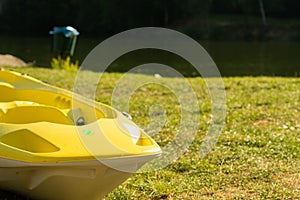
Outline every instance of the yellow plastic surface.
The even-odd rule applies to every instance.
[[[160,154],[161,150],[157,144],[131,121],[125,117],[119,112],[108,106],[84,98],[69,91],[48,85],[36,79],[14,72],[1,70],[0,73],[0,157],[27,162],[68,162],[90,160],[97,158],[109,158],[139,156]]]

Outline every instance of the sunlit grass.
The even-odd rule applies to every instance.
[[[200,127],[194,141],[184,155],[164,169],[147,173],[135,174],[106,197],[107,200],[112,199],[300,199],[300,78],[263,77],[238,77],[223,79],[225,85],[227,98],[227,111],[226,124],[216,146],[209,155],[204,158],[198,157],[202,141],[206,133],[210,120],[210,98],[204,82],[201,78],[189,78],[188,80],[194,90],[199,102],[200,114]],[[152,136],[162,147],[173,139],[178,129],[180,116],[180,106],[174,94],[164,87],[149,84],[136,90],[130,98],[130,113],[136,123],[143,127],[150,123],[149,110],[152,106],[158,104],[166,111],[167,121],[161,131]],[[76,73],[64,71],[34,68],[18,68],[17,70],[26,73],[60,87],[72,89]],[[123,74],[112,73],[103,75],[96,94],[96,99],[107,104],[111,104],[111,95],[118,80]],[[178,78],[162,78],[163,81],[171,82],[180,88],[183,80]],[[137,79],[147,77],[143,75],[135,75]],[[12,197],[6,199],[23,199],[18,197]],[[96,76],[91,71],[89,76]]]

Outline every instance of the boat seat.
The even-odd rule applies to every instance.
[[[0,116],[0,122],[5,123],[21,124],[30,123],[41,122],[45,121],[48,122],[61,124],[72,125],[72,123],[69,119],[63,112],[58,109],[54,107],[46,106],[19,106],[21,107],[16,107],[5,110],[7,111],[1,115]]]
[[[1,82],[0,80],[0,86],[5,87],[13,88],[15,87],[11,84],[6,82]]]

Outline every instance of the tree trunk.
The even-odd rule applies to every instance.
[[[260,11],[261,13],[262,21],[264,26],[267,26],[266,18],[263,2],[263,0],[259,0]]]
[[[168,6],[167,1],[165,1],[164,10],[164,26],[167,27],[169,23],[169,11],[168,8],[169,10]]]

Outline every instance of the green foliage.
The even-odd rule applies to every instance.
[[[52,68],[55,69],[64,69],[70,71],[77,71],[79,67],[79,65],[78,61],[75,61],[75,63],[72,63],[71,60],[70,56],[68,56],[64,59],[60,57],[62,56],[58,56],[58,58],[52,58],[51,65]]]

